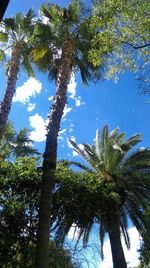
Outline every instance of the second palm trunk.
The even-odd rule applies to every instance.
[[[57,140],[60,127],[60,124],[63,113],[64,108],[66,104],[66,97],[68,84],[70,80],[72,69],[72,57],[74,49],[72,40],[68,39],[64,41],[63,45],[61,58],[60,65],[58,69],[56,85],[56,94],[53,102],[51,114],[49,118],[49,122],[47,128],[47,134],[45,150],[43,157],[44,157],[43,164],[43,170],[42,181],[40,202],[39,217],[39,222],[37,240],[37,245],[35,265],[36,268],[49,268],[49,237],[50,223],[51,209],[52,191],[54,183],[54,177],[56,168],[57,152]]]

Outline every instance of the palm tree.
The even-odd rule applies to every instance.
[[[89,165],[85,165],[81,163],[71,162],[83,170],[82,174],[77,174],[80,179],[67,180],[66,185],[58,190],[54,196],[54,201],[53,206],[59,210],[53,212],[53,221],[58,226],[56,234],[56,239],[62,243],[71,226],[75,225],[80,228],[78,241],[82,237],[85,245],[87,243],[91,229],[94,223],[98,223],[100,227],[99,231],[101,244],[101,254],[103,258],[103,245],[105,234],[108,233],[111,247],[113,263],[113,268],[126,268],[127,266],[125,259],[120,236],[122,231],[128,249],[130,246],[130,239],[128,233],[128,216],[138,231],[145,230],[146,226],[144,219],[144,211],[148,203],[150,203],[150,149],[144,149],[133,151],[133,147],[141,140],[141,135],[137,134],[126,140],[124,133],[119,133],[117,128],[110,133],[107,126],[104,126],[101,137],[97,130],[95,143],[92,147],[87,144],[83,144],[84,149],[81,149],[75,142],[71,141],[73,148]],[[68,203],[68,193],[72,196]]]
[[[36,268],[41,267],[48,268],[48,247],[50,218],[51,196],[54,180],[54,176],[56,168],[57,150],[57,139],[60,127],[60,123],[67,98],[67,89],[71,76],[72,72],[80,71],[84,83],[87,85],[88,81],[98,77],[99,66],[96,68],[89,63],[88,58],[88,51],[91,45],[91,35],[94,34],[87,30],[87,21],[85,19],[83,9],[81,3],[78,1],[72,1],[67,8],[61,8],[58,6],[53,4],[43,5],[41,8],[41,12],[48,20],[47,24],[37,23],[34,33],[34,39],[36,47],[32,50],[31,55],[33,60],[41,70],[48,72],[50,78],[55,79],[56,83],[56,94],[54,98],[51,112],[47,129],[47,134],[43,165],[43,172],[41,194],[39,217],[39,223],[36,258]]]
[[[4,134],[3,134],[0,146],[0,159],[4,159],[2,160],[20,157],[31,157],[40,155],[40,154],[37,149],[36,150],[33,146],[33,141],[29,138],[30,134],[30,131],[26,128],[24,128],[20,129],[19,133],[16,133],[16,132],[12,123],[13,122],[7,121],[4,132]]]
[[[13,153],[15,156],[16,157],[27,157],[36,155],[40,155],[40,154],[37,149],[36,150],[33,146],[33,141],[29,138],[30,134],[30,131],[26,128],[22,128],[19,132],[17,136],[16,137],[15,142],[13,144]]]
[[[0,13],[0,23],[1,21],[2,20],[6,10],[10,1],[11,0],[1,0]]]
[[[0,104],[0,140],[1,140],[8,117],[11,107],[12,101],[15,91],[16,83],[19,71],[20,71],[21,65],[23,66],[30,76],[33,75],[33,71],[31,67],[29,57],[28,57],[30,49],[29,41],[32,36],[33,31],[34,27],[33,15],[33,11],[30,9],[26,16],[20,13],[15,16],[17,17],[3,20],[0,26],[4,29],[0,33],[0,42],[3,42],[6,47],[0,50],[0,59],[2,62],[5,58],[5,51],[11,48],[11,57],[8,63],[7,68],[7,81],[5,94],[3,99]]]

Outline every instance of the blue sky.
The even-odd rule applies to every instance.
[[[95,84],[90,83],[89,87],[84,87],[79,75],[73,76],[68,91],[68,103],[65,109],[65,113],[61,125],[61,131],[59,139],[58,158],[77,159],[77,157],[70,147],[68,140],[72,139],[79,144],[86,143],[92,143],[95,136],[95,133],[97,128],[101,129],[107,123],[110,129],[111,130],[118,126],[122,132],[126,132],[127,136],[128,137],[138,132],[143,133],[143,140],[140,145],[140,147],[144,147],[149,146],[150,128],[149,123],[150,105],[146,103],[148,99],[148,96],[140,95],[137,82],[133,73],[126,73],[121,75],[117,84],[112,81],[101,81]],[[36,77],[35,79],[27,77],[25,73],[21,72],[17,83],[16,92],[10,116],[10,118],[18,131],[22,127],[28,127],[31,131],[31,137],[35,142],[35,148],[36,146],[42,153],[44,149],[45,129],[46,121],[52,101],[52,97],[55,93],[55,84],[49,81],[46,75],[36,72]],[[39,8],[44,1],[40,0],[11,0],[5,17],[9,17],[14,15],[18,12],[26,12],[32,7],[37,12]],[[0,98],[2,98],[5,88],[4,71],[1,67],[0,71],[1,83],[2,86],[0,94]],[[70,2],[66,0],[65,1],[57,0],[50,3],[56,3],[62,6],[65,6]],[[105,266],[99,266],[99,268],[103,268]]]

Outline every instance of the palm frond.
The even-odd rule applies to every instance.
[[[95,144],[95,152],[99,159],[100,161],[101,159],[101,147],[100,134],[98,130],[96,131]]]
[[[27,73],[29,77],[35,77],[34,70],[33,70],[31,62],[29,57],[27,53],[26,55],[26,50],[24,53],[23,51],[23,56],[22,65],[25,70]]]
[[[81,162],[71,161],[70,161],[68,165],[75,165],[75,166],[80,168],[88,172],[93,173],[93,169],[92,169],[85,165],[80,163]]]
[[[137,144],[142,140],[142,135],[140,134],[136,134],[134,135],[126,141],[127,142],[122,145],[122,149],[125,151],[128,151],[129,150]]]
[[[83,236],[83,246],[86,247],[88,242],[91,230],[93,226],[93,221],[91,221],[93,220],[89,221],[87,225],[84,229]]]
[[[84,150],[80,149],[80,148],[74,141],[70,140],[69,140],[74,150],[84,159],[88,162],[89,162],[89,159]]]
[[[48,18],[49,18],[49,20],[57,23],[61,20],[60,19],[63,15],[63,10],[57,5],[52,4],[48,4],[46,5],[44,4],[42,5],[40,10],[42,14]]]
[[[124,167],[127,169],[142,170],[143,168],[145,168],[143,169],[150,168],[150,149],[146,149],[142,150],[139,150],[135,152],[134,152],[125,159],[124,163]]]
[[[127,248],[130,249],[130,238],[128,232],[128,217],[125,209],[123,208],[121,212],[121,228],[125,242]]]

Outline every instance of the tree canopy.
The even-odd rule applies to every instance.
[[[97,0],[94,1],[92,18],[90,19],[89,24],[91,28],[95,27],[95,35],[91,42],[93,45],[97,44],[97,49],[92,49],[89,55],[91,61],[96,65],[101,59],[100,55],[102,50],[110,47],[112,52],[108,58],[105,69],[105,74],[107,78],[114,77],[118,78],[118,74],[127,70],[134,71],[139,82],[141,89],[142,93],[149,93],[149,56],[150,42],[149,27],[150,23],[149,18],[149,5],[146,0],[142,1],[137,0],[129,1],[101,1]]]
[[[35,158],[23,157],[25,158],[19,158],[13,163],[6,161],[0,161],[0,215],[1,219],[0,228],[0,265],[2,268],[9,267],[11,268],[16,267],[21,267],[28,268],[33,266],[35,251],[36,236],[38,219],[39,196],[41,180],[41,171],[37,170],[38,162]],[[49,242],[49,265],[54,268],[59,267],[70,268],[77,267],[77,265],[71,261],[71,255],[68,250],[63,249],[52,240]]]

